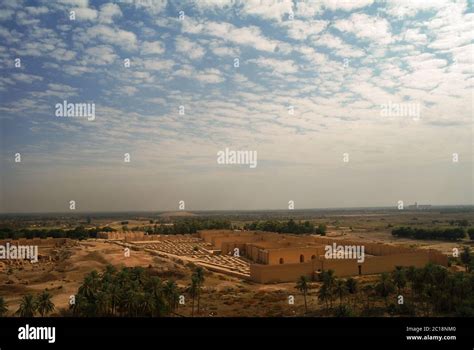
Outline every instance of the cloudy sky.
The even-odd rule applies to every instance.
[[[473,204],[473,4],[466,0],[396,0],[232,1],[228,0],[174,1],[149,0],[105,2],[82,0],[34,1],[2,0],[0,12],[0,212],[69,211],[69,200],[75,200],[77,211],[154,210],[177,210],[179,201],[184,199],[187,210],[224,209],[286,209],[291,199],[297,208],[317,208],[371,206],[396,206],[399,200],[437,205]],[[224,149],[257,151],[258,166],[217,164],[217,152]],[[55,104],[64,102],[95,104],[95,119],[56,117]],[[416,115],[400,112],[384,113],[387,105],[418,108]],[[124,162],[124,153],[130,154],[130,163]],[[16,153],[21,154],[21,162],[15,162]]]

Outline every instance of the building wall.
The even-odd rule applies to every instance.
[[[149,235],[144,232],[100,232],[97,234],[97,238],[113,240],[135,241],[154,240],[160,240],[165,238],[162,237],[166,237],[165,239],[172,239],[167,236],[153,235]]]
[[[267,263],[271,265],[280,265],[280,259],[283,259],[283,264],[301,263],[300,259],[303,255],[303,262],[308,262],[313,259],[318,257],[322,254],[324,254],[324,248],[321,246],[314,246],[316,247],[286,248],[278,249],[274,249],[268,250],[269,259]]]
[[[7,242],[11,245],[16,245],[14,246],[23,245],[32,245],[40,247],[50,247],[59,246],[64,244],[71,239],[65,238],[58,238],[48,237],[46,238],[38,238],[26,239],[24,238],[16,240],[8,239],[0,240],[0,245],[5,246]]]
[[[250,267],[250,272],[251,280],[260,283],[296,282],[299,277],[303,275],[313,278],[313,272],[318,270],[320,266],[320,260],[315,260],[307,263],[288,264],[278,265],[273,265],[251,264]]]
[[[355,245],[364,246],[365,254],[376,255],[376,256],[383,255],[390,255],[404,253],[412,253],[417,251],[418,249],[412,248],[381,243],[374,243],[362,241],[359,241],[326,237],[313,236],[313,241],[320,244],[327,245],[332,245],[334,242],[338,245]]]
[[[414,253],[406,253],[382,256],[367,257],[363,263],[359,263],[355,260],[342,259],[340,260],[335,259],[333,260],[321,258],[303,263],[294,263],[279,265],[271,264],[269,265],[255,264],[250,265],[250,270],[251,280],[259,283],[288,282],[296,282],[299,277],[303,275],[313,279],[317,271],[334,270],[336,276],[341,277],[359,275],[359,266],[361,266],[360,274],[374,274],[393,271],[396,266],[414,266],[418,268],[424,267],[429,262],[447,266],[447,257],[436,251],[428,250],[430,251],[418,251]]]

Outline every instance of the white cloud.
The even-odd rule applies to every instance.
[[[168,60],[164,59],[161,60],[155,59],[151,60],[144,60],[140,63],[143,65],[143,68],[148,70],[155,71],[167,71],[171,69],[175,64],[176,63],[172,60]]]
[[[359,57],[363,57],[365,54],[365,52],[358,48],[350,45],[346,43],[339,37],[326,32],[326,33],[316,37],[311,44],[319,46],[325,46],[329,48],[333,49],[333,53],[337,54],[339,56],[347,58]]]
[[[25,7],[25,9],[29,14],[34,15],[40,15],[45,14],[49,12],[49,10],[48,8],[44,6],[33,7],[27,6],[29,7]]]
[[[12,19],[14,12],[13,10],[3,9],[4,10],[0,11],[0,21],[4,21]]]
[[[92,27],[88,28],[85,34],[82,38],[85,42],[92,38],[96,38],[100,41],[115,45],[120,46],[127,49],[133,49],[136,47],[137,41],[136,35],[132,32],[108,26],[100,24]]]
[[[215,84],[222,82],[225,80],[219,70],[215,69],[207,69],[203,71],[193,76],[193,77],[202,83]]]
[[[95,10],[90,8],[84,7],[80,7],[82,8],[75,8],[71,9],[75,14],[76,21],[77,20],[79,20],[92,21],[98,18],[98,12]]]
[[[214,41],[210,43],[210,48],[213,53],[218,56],[226,56],[237,57],[240,55],[240,51],[238,48],[226,46],[224,42],[218,41]]]
[[[88,7],[89,3],[89,1],[87,0],[58,0],[58,3],[66,5],[72,7]]]
[[[112,47],[105,45],[100,45],[95,47],[90,47],[85,50],[87,63],[86,64],[108,65],[111,64],[118,58],[114,51]]]
[[[409,43],[419,45],[423,45],[427,43],[428,39],[427,35],[423,33],[421,33],[419,28],[409,28],[404,32],[402,36],[404,41],[409,42]]]
[[[205,22],[195,21],[191,19],[187,19],[186,21],[183,21],[183,31],[187,33],[196,34],[202,34],[216,37],[229,42],[240,45],[250,46],[258,50],[263,51],[272,52],[276,50],[282,43],[276,40],[269,39],[262,35],[261,31],[257,26],[237,27],[232,24],[225,22],[217,22],[209,21]]]
[[[359,9],[370,5],[375,1],[373,0],[323,0],[321,1],[325,8],[332,10],[336,10],[351,11],[357,9]]]
[[[164,53],[165,52],[165,48],[162,42],[158,41],[150,42],[146,41],[142,43],[141,50],[141,54],[144,55],[160,55]]]
[[[322,13],[322,4],[323,3],[309,0],[302,0],[296,2],[295,17],[295,19],[300,18],[311,18],[318,14]]]
[[[404,0],[387,0],[387,13],[392,16],[402,18],[411,17],[415,16],[418,12],[422,11],[437,10],[443,8],[453,0],[412,0],[408,1]]]
[[[121,0],[120,2],[127,4],[133,4],[136,8],[143,9],[149,12],[153,15],[159,14],[160,13],[164,10],[166,9],[167,4],[167,0]]]
[[[296,40],[304,40],[308,39],[312,35],[318,34],[327,28],[328,22],[321,20],[296,20],[285,22],[285,26],[288,30],[288,36]]]
[[[119,6],[115,4],[111,3],[108,3],[101,6],[99,14],[99,21],[106,24],[110,24],[113,23],[113,19],[116,18],[122,17],[122,12]]]
[[[205,52],[204,48],[200,45],[196,43],[193,42],[185,37],[181,36],[179,36],[175,41],[176,51],[182,54],[187,56],[193,60],[202,58],[204,56]]]
[[[276,20],[281,20],[283,17],[288,15],[292,10],[293,4],[292,0],[269,0],[265,1],[257,0],[246,0],[242,2],[243,5],[242,12],[248,15],[258,16],[265,19]]]
[[[16,80],[23,83],[27,83],[30,84],[36,81],[42,81],[43,79],[43,77],[35,75],[30,74],[18,73],[17,73],[12,76],[15,80]]]
[[[340,31],[344,33],[351,33],[360,39],[368,39],[381,44],[388,44],[392,42],[390,23],[385,19],[376,17],[361,13],[356,13],[351,15],[348,19],[341,19],[336,21],[333,26]]]
[[[293,60],[281,60],[270,58],[258,57],[260,58],[248,60],[250,63],[254,63],[260,67],[265,69],[269,69],[276,73],[285,74],[290,74],[298,72],[298,67]]]

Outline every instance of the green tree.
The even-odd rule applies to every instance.
[[[469,237],[471,241],[474,241],[474,228],[469,228],[467,231]]]
[[[471,252],[469,247],[464,247],[463,251],[460,255],[461,261],[466,268],[467,271],[469,271],[469,269],[472,258]]]
[[[37,306],[35,300],[35,299],[32,294],[28,294],[24,296],[23,296],[21,300],[19,308],[16,313],[17,314],[21,317],[34,317],[37,311]]]
[[[402,290],[405,288],[407,282],[407,278],[405,269],[404,268],[400,266],[396,266],[396,268],[392,273],[392,279],[396,287],[397,287],[398,293],[400,295]]]
[[[303,293],[305,309],[305,315],[308,311],[307,302],[307,293],[309,289],[309,282],[307,277],[305,276],[301,276],[298,280],[296,284],[296,289],[297,289],[302,293]]]
[[[172,280],[169,280],[165,285],[163,291],[167,301],[168,307],[171,313],[172,311],[173,313],[176,308],[179,297],[177,286],[176,283]]]
[[[331,292],[326,284],[323,284],[321,288],[319,289],[318,294],[318,298],[320,301],[325,303],[325,308],[326,314],[328,313],[329,309],[329,302],[332,296]]]
[[[357,294],[358,290],[358,283],[355,279],[351,277],[346,280],[346,286],[348,293],[354,296]],[[355,298],[354,299],[355,301]]]
[[[326,270],[328,271],[323,271],[321,274],[321,279],[323,282],[323,286],[327,286],[326,287],[327,290],[330,295],[329,300],[330,306],[332,309],[332,304],[333,300],[332,296],[333,294],[335,279],[334,274],[334,270]]]
[[[194,316],[194,312],[195,300],[199,293],[199,282],[197,276],[193,274],[191,278],[191,283],[187,290],[190,295],[192,299],[192,312],[191,316],[193,317]]]
[[[366,304],[366,310],[367,314],[371,315],[371,297],[373,294],[375,289],[373,285],[367,284],[362,289],[362,290],[366,296],[367,303]]]
[[[0,317],[3,317],[7,314],[8,310],[8,305],[4,298],[0,296]]]
[[[389,295],[394,292],[395,288],[395,287],[388,274],[386,273],[382,273],[380,277],[380,279],[375,288],[376,293],[380,296],[384,298],[386,306],[387,306],[388,298]]]
[[[202,287],[205,279],[204,274],[204,269],[201,267],[197,267],[194,272],[193,274],[195,277],[197,281],[198,285],[197,284],[198,289],[197,298],[197,313],[200,314],[200,299],[202,291]]]
[[[52,303],[52,298],[51,294],[46,291],[43,291],[36,299],[37,310],[40,314],[42,318],[43,317],[48,314],[55,310],[55,306],[53,302]]]
[[[347,293],[348,292],[347,290],[346,281],[342,279],[336,279],[334,285],[334,290],[339,297],[340,304],[338,305],[341,306],[342,304],[343,298]]]

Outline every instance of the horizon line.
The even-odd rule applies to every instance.
[[[288,209],[218,209],[182,210],[178,209],[174,210],[127,210],[105,211],[75,211],[77,210],[63,211],[25,212],[0,212],[0,215],[40,215],[63,214],[61,215],[74,214],[82,215],[91,214],[110,214],[133,213],[155,213],[159,214],[168,213],[177,213],[181,212],[186,213],[224,212],[285,212],[308,211],[312,211],[319,210],[323,211],[338,210],[365,210],[372,209],[370,210],[384,209],[382,210],[390,209],[400,211],[405,211],[410,208],[413,204],[409,204],[403,209],[398,209],[397,206],[372,206],[350,207],[330,207],[310,208]],[[430,208],[417,209],[424,211],[432,209],[449,208],[467,208],[472,207],[474,210],[474,204],[438,204],[434,205],[428,204],[417,204],[423,206],[428,205]]]

